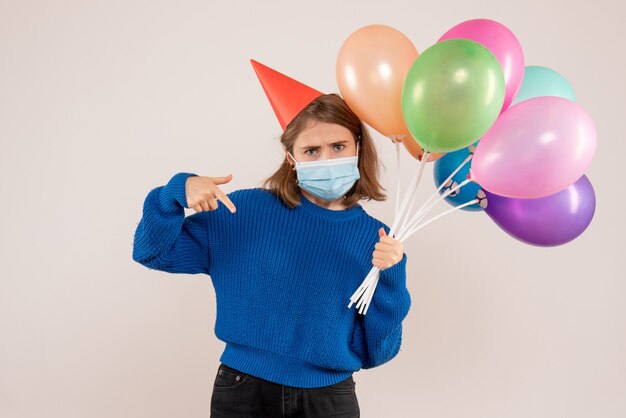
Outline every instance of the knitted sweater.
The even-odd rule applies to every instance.
[[[261,188],[240,189],[227,194],[238,210],[232,214],[221,202],[216,210],[196,213],[185,217],[186,198],[185,182],[192,173],[178,173],[165,185],[152,189],[145,199],[142,216],[134,235],[133,260],[149,268],[172,273],[209,274],[215,290],[217,310],[214,330],[217,338],[227,343],[220,362],[241,371],[275,383],[302,388],[320,387],[340,382],[357,370],[376,367],[390,360],[399,352],[402,334],[402,322],[408,313],[411,301],[406,285],[406,253],[400,262],[380,272],[380,279],[367,314],[362,316],[354,307],[348,308],[349,299],[369,272],[375,244],[379,241],[378,229],[382,227],[389,234],[389,227],[366,213],[360,204],[345,210],[326,209],[301,196],[300,205],[294,208],[284,205],[271,191]]]

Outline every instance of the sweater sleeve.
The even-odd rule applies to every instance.
[[[411,299],[406,284],[406,272],[407,256],[404,252],[402,260],[391,267],[379,272],[379,280],[366,315],[357,314],[352,343],[352,349],[363,362],[363,369],[374,368],[387,362],[396,356],[400,349],[402,338],[402,322],[407,315],[411,304]],[[389,228],[384,226],[385,231],[389,234]]]
[[[133,243],[133,260],[149,268],[174,273],[209,273],[209,255],[207,239],[207,229],[206,212],[199,212],[186,217],[184,210],[187,206],[185,184],[188,177],[197,175],[192,173],[178,173],[172,177],[166,185],[154,188],[150,191],[145,199],[143,207],[143,215],[135,231]]]

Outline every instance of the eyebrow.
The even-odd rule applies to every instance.
[[[305,149],[313,149],[320,148],[320,146],[310,145],[305,145],[300,148]],[[341,140],[343,141],[339,141],[329,144],[330,146],[341,144],[345,144],[349,142],[348,140]]]

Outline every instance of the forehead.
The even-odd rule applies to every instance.
[[[354,142],[354,139],[351,131],[344,127],[337,124],[317,121],[313,121],[297,136],[295,143],[296,146],[317,146],[326,144],[330,144],[343,141]]]

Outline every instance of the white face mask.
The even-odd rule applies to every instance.
[[[296,163],[296,168],[298,181],[298,185],[305,190],[317,197],[324,200],[335,200],[345,195],[352,187],[360,177],[358,166],[358,157],[359,143],[357,143],[357,155],[355,156],[330,159],[306,162],[298,162],[291,153],[288,153]]]

